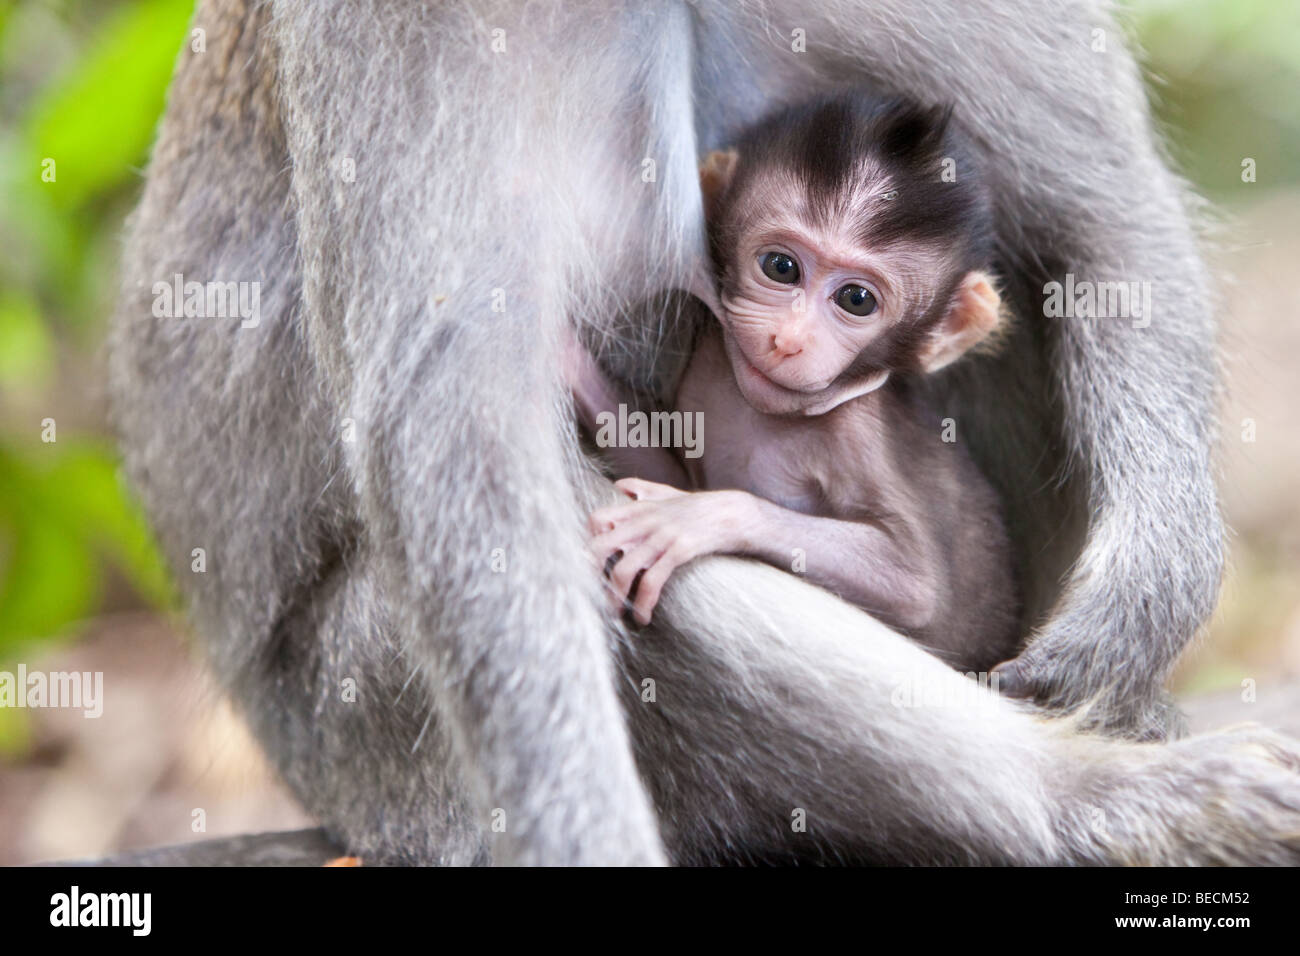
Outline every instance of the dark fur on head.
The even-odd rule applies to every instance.
[[[951,106],[927,106],[906,97],[879,98],[856,90],[781,109],[747,130],[735,145],[740,155],[732,180],[720,202],[713,232],[718,239],[740,223],[733,221],[738,200],[759,175],[778,171],[792,176],[803,188],[813,219],[821,225],[849,215],[858,220],[857,231],[864,245],[878,247],[902,240],[942,243],[959,252],[956,265],[964,271],[988,267],[993,256],[992,217],[988,192],[965,138],[951,125]],[[898,193],[898,205],[874,209],[868,214],[851,201],[866,162],[873,161]],[[959,173],[953,182],[942,181],[942,160],[952,158]]]
[[[738,161],[727,189],[718,197],[710,225],[711,250],[723,289],[728,289],[736,241],[750,225],[756,213],[744,200],[757,182],[773,174],[790,178],[801,190],[789,202],[804,203],[812,224],[824,226],[849,219],[862,246],[877,249],[899,242],[919,243],[947,250],[947,275],[931,307],[898,328],[896,333],[867,352],[845,374],[859,377],[879,368],[908,369],[916,357],[920,340],[941,318],[962,278],[971,271],[990,270],[994,253],[993,219],[988,189],[964,137],[951,125],[951,106],[927,105],[905,97],[880,97],[858,91],[848,91],[777,111],[747,130],[737,142]],[[882,178],[898,196],[891,201],[863,203],[860,192],[865,176]],[[953,159],[957,173],[953,182],[943,180],[943,160]]]

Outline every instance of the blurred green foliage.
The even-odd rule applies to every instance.
[[[75,623],[96,611],[109,578],[129,581],[138,599],[165,605],[168,591],[141,518],[118,484],[115,459],[93,389],[95,348],[113,299],[116,247],[122,221],[135,196],[175,57],[185,39],[194,0],[51,0],[16,4],[0,0],[0,667],[36,642],[68,633]],[[1175,159],[1204,190],[1225,202],[1241,196],[1240,161],[1248,156],[1258,161],[1259,189],[1300,182],[1300,114],[1294,98],[1300,86],[1300,4],[1292,0],[1142,0],[1123,9],[1142,45],[1160,119],[1170,132]],[[57,419],[58,441],[41,442],[42,420]]]
[[[1300,3],[1296,0],[1144,0],[1132,5],[1132,21],[1143,52],[1157,115],[1170,138],[1176,163],[1212,199],[1225,203],[1242,199],[1241,161],[1248,157],[1256,160],[1258,180],[1250,189],[1293,185],[1300,181]]]
[[[193,0],[139,0],[135,1],[0,4],[0,402],[0,666],[37,642],[64,634],[98,608],[109,575],[129,582],[138,597],[160,606],[168,601],[164,574],[141,517],[119,484],[116,455],[104,433],[103,414],[82,377],[94,364],[97,339],[113,299],[115,249],[123,217],[136,191],[176,55],[186,36]],[[55,421],[54,442],[46,424]]]

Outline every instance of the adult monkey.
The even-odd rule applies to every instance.
[[[550,5],[208,0],[197,13],[207,52],[183,54],[125,258],[124,295],[112,338],[112,389],[129,472],[145,501],[215,668],[297,795],[354,851],[377,861],[642,862],[789,858],[912,861],[1276,861],[1296,859],[1300,757],[1289,743],[1255,732],[1151,746],[1085,736],[987,696],[979,711],[896,706],[899,683],[955,697],[969,682],[861,613],[784,572],[723,558],[686,569],[664,597],[656,629],[631,638],[605,630],[596,575],[583,571],[581,520],[604,487],[580,456],[556,369],[560,324],[572,319],[604,332],[632,376],[648,377],[659,328],[631,305],[691,278],[705,254],[695,159],[772,106],[848,80],[934,99],[954,97],[993,177],[1010,295],[1025,321],[1006,357],[949,382],[963,427],[1011,502],[1034,612],[1053,612],[1017,663],[1027,682],[1063,704],[1090,697],[1111,729],[1158,728],[1158,689],[1178,649],[1212,608],[1220,567],[1220,531],[1208,465],[1212,365],[1206,284],[1178,187],[1154,149],[1136,70],[1104,13],[1017,3],[701,5]],[[1044,322],[1038,303],[1044,275],[1152,280],[1160,310],[1145,331],[1112,321]],[[198,281],[261,281],[261,323],[152,317],[150,286],[177,273]],[[1090,50],[1091,29],[1109,30],[1109,53]],[[656,703],[638,697],[643,678],[656,680]],[[1052,581],[1078,557],[1061,594]]]

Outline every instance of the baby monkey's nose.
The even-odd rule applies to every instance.
[[[804,343],[804,336],[801,329],[793,322],[782,327],[772,335],[772,349],[784,357],[788,357],[796,355],[803,351]]]

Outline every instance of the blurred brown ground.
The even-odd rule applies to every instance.
[[[27,662],[29,670],[101,671],[104,675],[103,715],[91,720],[75,709],[28,710],[33,746],[21,763],[0,765],[0,865],[46,860],[92,858],[120,850],[244,833],[307,826],[312,823],[271,776],[238,716],[210,687],[185,646],[164,619],[143,613],[110,615],[92,622],[80,641]],[[193,830],[195,809],[203,810],[205,831]]]
[[[308,826],[310,821],[272,778],[238,718],[208,686],[168,621],[143,612],[118,612],[90,622],[81,640],[28,662],[29,669],[104,671],[106,707],[100,719],[84,719],[78,711],[28,711],[34,746],[18,761],[0,762],[0,864],[97,856],[118,851],[232,834]],[[1232,528],[1232,565],[1211,631],[1179,670],[1175,686],[1184,693],[1235,687],[1247,678],[1275,687],[1300,677],[1300,443],[1300,286],[1295,265],[1300,261],[1300,194],[1262,194],[1259,202],[1240,211],[1224,240],[1223,273],[1237,276],[1222,322],[1229,380],[1223,419],[1223,501]],[[1242,441],[1242,421],[1255,421],[1256,441]],[[193,810],[205,811],[206,831],[192,830]]]

